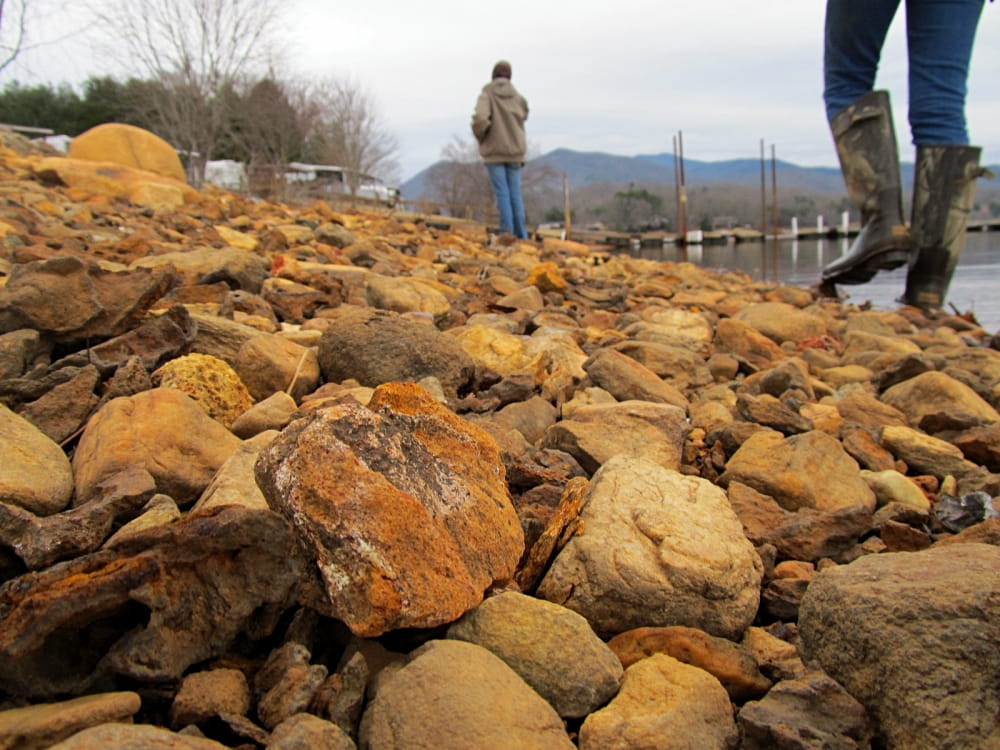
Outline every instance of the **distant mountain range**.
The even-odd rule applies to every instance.
[[[674,184],[674,156],[670,153],[640,155],[629,157],[597,152],[583,152],[560,148],[539,157],[532,162],[548,165],[558,172],[566,174],[571,189],[598,183],[613,185],[642,184]],[[761,160],[750,158],[708,162],[684,158],[685,184],[690,187],[717,184],[729,184],[759,186],[761,181]],[[805,167],[776,159],[775,168],[779,190],[800,189],[843,195],[845,191],[839,167]],[[433,167],[429,167],[400,185],[403,198],[419,199],[424,191],[427,173]],[[901,168],[904,190],[913,183],[913,163],[902,163]],[[769,159],[765,162],[765,177],[767,189],[771,189],[771,163]],[[1000,175],[1000,167],[992,166],[992,170]]]

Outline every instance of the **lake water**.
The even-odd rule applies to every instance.
[[[633,253],[641,257],[669,261],[686,259],[701,267],[718,270],[741,271],[758,281],[773,281],[808,288],[818,281],[821,269],[844,253],[851,242],[846,237],[836,239],[792,240],[769,241],[764,249],[761,242],[745,242],[736,244],[691,246],[685,249],[670,245],[660,248],[644,248]],[[1000,233],[975,231],[967,234],[966,245],[950,285],[946,305],[949,310],[954,306],[960,313],[973,312],[982,328],[992,333],[1000,331]],[[893,310],[901,306],[897,301],[904,291],[906,271],[904,267],[890,272],[881,271],[867,284],[837,287],[841,296],[858,305],[870,301],[874,309]]]

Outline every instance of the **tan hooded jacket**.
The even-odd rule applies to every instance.
[[[528,105],[526,99],[520,95],[507,78],[497,78],[484,86],[477,101],[471,124],[472,131],[479,144],[479,151],[486,163],[524,163],[526,151],[526,137],[523,123],[528,118]]]

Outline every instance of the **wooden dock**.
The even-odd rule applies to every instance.
[[[747,228],[733,228],[729,229],[699,232],[698,240],[679,241],[677,234],[666,232],[655,232],[636,234],[598,230],[571,230],[569,240],[587,244],[608,246],[624,249],[654,248],[669,245],[699,244],[704,245],[732,244],[761,242],[765,237],[768,241],[775,239],[775,234]],[[779,228],[777,240],[799,240],[836,239],[856,236],[861,227],[852,224],[845,233],[841,227],[828,227],[821,231],[816,228],[799,229],[795,234],[788,228]],[[1000,231],[1000,218],[970,221],[967,228],[969,232],[985,232]],[[538,236],[564,238],[561,229],[544,229],[537,232]]]
[[[757,229],[736,227],[711,231],[698,231],[694,238],[689,238],[687,242],[678,240],[678,234],[661,231],[642,233],[629,233],[598,229],[571,229],[569,240],[585,244],[625,250],[649,249],[673,245],[706,245],[758,243],[765,239],[772,241],[775,236],[772,232],[764,233]],[[456,227],[487,232],[491,231],[491,227],[473,219],[382,207],[398,217],[421,222],[442,229]],[[799,240],[836,239],[855,236],[861,227],[852,224],[845,233],[841,226],[825,227],[821,232],[817,227],[800,228],[794,233],[788,228],[779,228],[777,240]],[[1000,218],[970,221],[968,231],[1000,231]],[[567,239],[560,228],[535,229],[534,236]]]

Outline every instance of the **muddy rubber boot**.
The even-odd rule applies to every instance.
[[[915,248],[908,272],[904,297],[905,303],[929,311],[941,309],[955,268],[964,247],[968,217],[974,205],[977,178],[993,174],[979,166],[981,151],[979,147],[960,145],[918,146],[915,169],[911,237]]]
[[[903,215],[899,157],[888,93],[884,91],[875,91],[861,97],[834,116],[830,123],[849,199],[861,212],[862,227],[847,253],[824,268],[822,272],[823,285],[866,283],[880,270],[890,270],[908,263],[911,246]]]

